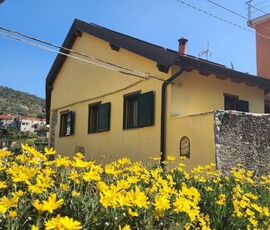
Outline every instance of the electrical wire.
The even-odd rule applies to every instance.
[[[84,57],[100,62],[102,62],[109,65],[126,70],[130,72],[134,72],[138,74],[140,74],[142,73],[134,70],[133,70],[120,66],[117,65],[100,59],[93,57],[78,51],[61,46],[36,38],[22,33],[17,31],[5,28],[0,26],[0,30],[3,30],[10,33],[16,34],[23,37],[33,40],[37,42],[51,46],[57,48],[73,53],[78,55]]]
[[[249,21],[250,24],[251,22],[251,20],[249,18],[242,15],[236,12],[221,5],[213,1],[209,0],[206,0],[209,2],[229,12],[242,18],[248,21]],[[262,24],[259,24],[261,27],[265,28],[265,29],[270,31],[270,28]],[[251,25],[259,25],[257,24],[259,23],[254,23]],[[258,34],[259,36],[259,33]]]
[[[239,14],[238,13],[231,10],[213,1],[209,0],[206,0],[209,2],[225,10],[230,12],[231,13],[236,15],[244,19],[248,20],[248,18]]]
[[[56,53],[81,61],[94,65],[104,68],[114,71],[124,74],[130,75],[141,78],[147,79],[149,76],[149,75],[145,73],[141,73],[142,76],[134,74],[135,73],[129,73],[122,70],[117,69],[107,66],[88,60],[75,56],[69,54],[56,50],[43,46],[39,44],[28,41],[11,35],[0,32],[0,36],[9,38],[9,39],[24,43],[28,45],[29,45],[46,50],[52,52]]]
[[[232,25],[236,27],[249,32],[265,38],[270,40],[270,37],[265,35],[252,30],[246,28],[242,26],[230,21],[215,15],[207,11],[201,9],[195,6],[185,2],[185,1],[180,0],[176,0],[181,3],[182,3],[182,4],[187,6],[198,11],[214,18],[224,22],[228,24]],[[270,29],[270,28],[267,27],[267,29]]]
[[[167,81],[165,79],[142,72],[131,69],[121,66],[115,64],[98,58],[93,57],[78,51],[64,47],[60,46],[54,44],[34,37],[21,33],[17,31],[8,29],[0,26],[0,30],[2,30],[18,35],[36,41],[34,42],[30,42],[30,41],[5,33],[0,32],[0,36],[23,43],[52,52],[66,56],[81,61],[117,72],[123,74],[127,75],[141,78],[146,79],[151,78],[162,81]],[[55,48],[59,48],[60,50],[59,51],[39,44],[35,42],[43,43],[43,44],[54,47]],[[69,54],[63,51],[67,51],[78,55],[84,57],[84,58],[80,58],[80,57]],[[92,59],[93,61],[88,60],[84,59],[85,58]]]

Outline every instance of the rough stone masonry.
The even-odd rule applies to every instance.
[[[244,167],[248,170],[253,170],[258,176],[270,172],[270,115],[266,114],[256,114],[233,111],[214,111],[215,123],[216,162],[218,170],[219,168],[223,173],[227,173],[240,162]]]

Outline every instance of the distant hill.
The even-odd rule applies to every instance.
[[[4,87],[0,86],[0,113],[13,115],[18,114],[25,116],[43,118],[45,118],[45,100],[36,96],[23,92],[11,89],[12,88]]]

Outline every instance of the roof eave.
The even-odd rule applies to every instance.
[[[259,88],[263,89],[265,94],[267,94],[270,90],[270,80],[268,79],[253,75],[246,73],[241,72],[231,69],[228,68],[223,65],[221,65],[203,60],[202,59],[194,58],[187,56],[179,56],[178,62],[184,63],[185,69],[186,71],[190,71],[194,69],[200,72],[200,74],[207,76],[211,74],[214,74],[217,78],[225,80],[226,79],[230,79],[234,82],[239,83],[243,82],[247,85],[252,86],[256,86],[256,84]]]

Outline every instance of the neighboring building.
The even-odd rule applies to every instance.
[[[56,148],[58,154],[66,154],[71,156],[77,151],[82,151],[87,159],[94,159],[98,162],[106,162],[125,157],[147,163],[150,157],[160,156],[164,160],[169,155],[174,155],[178,160],[180,155],[190,157],[191,166],[216,162],[217,156],[215,117],[213,110],[236,110],[255,113],[264,113],[264,95],[270,91],[270,80],[236,71],[215,63],[193,57],[186,54],[186,39],[179,39],[179,51],[177,52],[95,25],[75,20],[62,46],[87,54],[88,58],[76,52],[71,52],[61,49],[62,53],[70,53],[74,58],[58,54],[46,80],[46,92],[47,120],[50,124],[50,145]],[[86,61],[79,61],[78,58]]]
[[[13,119],[11,115],[7,115],[1,114],[0,117],[0,128],[5,129],[12,123]]]
[[[256,52],[257,70],[257,74],[258,76],[270,79],[270,70],[269,66],[270,58],[269,56],[270,52],[270,13],[268,14],[267,14],[249,21],[248,25],[256,30]],[[270,94],[269,94],[265,96],[266,104],[266,112],[270,114]]]
[[[0,127],[5,128],[12,128],[22,132],[33,132],[37,129],[39,129],[44,126],[46,125],[46,119],[37,118],[27,117],[19,115],[0,115]]]
[[[45,125],[46,125],[46,119],[35,118],[29,117],[20,116],[19,118],[20,120],[20,126],[19,130],[22,132],[33,132],[38,129]]]

